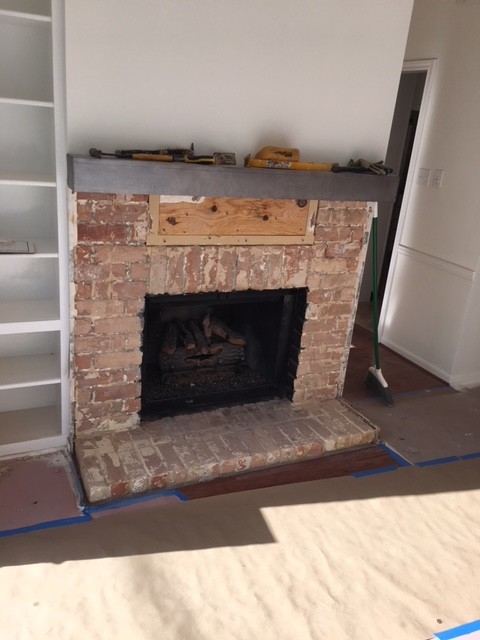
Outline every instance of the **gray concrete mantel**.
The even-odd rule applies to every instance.
[[[75,192],[131,194],[181,195],[236,198],[293,199],[344,201],[394,201],[398,186],[398,176],[378,176],[369,174],[318,172],[246,168],[241,166],[219,166],[113,159],[97,159],[87,156],[67,155],[68,186]]]

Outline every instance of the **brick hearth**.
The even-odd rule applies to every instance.
[[[301,409],[284,399],[197,413],[193,416],[180,416],[144,423],[140,426],[122,431],[112,431],[78,439],[76,451],[77,460],[89,502],[100,502],[155,490],[167,490],[220,477],[312,458],[341,449],[375,443],[378,430],[339,400],[306,403]]]

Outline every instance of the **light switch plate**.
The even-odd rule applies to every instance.
[[[418,170],[417,179],[417,184],[423,186],[427,187],[429,182],[431,171],[431,170],[427,168],[421,168]]]
[[[438,189],[442,186],[444,171],[443,169],[436,169],[432,171],[431,185],[432,187]]]

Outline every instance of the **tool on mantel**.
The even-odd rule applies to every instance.
[[[333,163],[303,162],[300,161],[300,154],[298,149],[284,147],[266,146],[256,153],[253,159],[250,154],[245,157],[244,166],[252,168],[283,169],[297,170],[302,171],[332,171]]]
[[[385,166],[383,161],[372,162],[361,158],[355,161],[352,158],[347,165],[343,166],[336,164],[332,167],[332,171],[338,173],[342,172],[374,174],[377,175],[386,175],[391,174],[394,170]]]
[[[235,153],[216,152],[210,155],[195,155],[193,142],[189,149],[177,148],[170,148],[151,150],[132,149],[130,150],[118,150],[113,153],[108,153],[92,147],[89,151],[90,156],[96,158],[111,158],[163,162],[178,162],[194,164],[219,165],[236,165]]]

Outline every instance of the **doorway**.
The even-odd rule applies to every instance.
[[[381,342],[382,319],[387,308],[392,285],[395,262],[402,231],[406,216],[415,214],[409,208],[408,203],[411,191],[419,173],[417,165],[421,138],[426,118],[428,98],[431,92],[434,60],[405,62],[400,81],[385,162],[399,177],[399,185],[394,203],[378,203],[378,280],[380,316],[379,333]],[[345,399],[354,403],[376,395],[365,386],[365,378],[369,368],[373,363],[373,288],[372,247],[370,242],[360,291],[358,307],[343,395]],[[385,375],[392,393],[412,392],[446,386],[444,382],[392,351],[380,345],[380,358]]]
[[[381,307],[389,270],[407,182],[415,139],[427,73],[426,71],[404,71],[401,76],[400,82],[385,161],[386,166],[392,168],[395,175],[399,175],[399,185],[394,203],[382,202],[378,203],[378,243],[377,254],[379,277],[379,306]],[[359,301],[363,307],[360,320],[371,318],[370,308],[373,297],[372,243],[370,242],[368,249],[364,273],[361,286]]]

